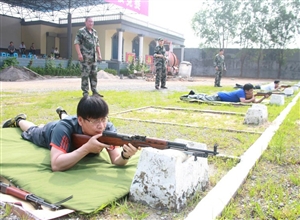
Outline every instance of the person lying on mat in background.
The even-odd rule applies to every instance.
[[[77,116],[67,116],[62,120],[51,122],[43,126],[37,126],[33,123],[26,120],[27,116],[24,114],[19,114],[15,117],[5,121],[2,126],[3,128],[12,127],[18,127],[23,131],[21,135],[23,139],[27,140],[41,147],[47,148],[51,150],[51,167],[53,171],[64,171],[69,169],[72,167],[83,158],[90,153],[96,154],[101,152],[105,147],[110,157],[111,163],[117,165],[122,166],[127,164],[128,159],[136,153],[138,149],[130,144],[123,146],[123,153],[120,152],[119,148],[109,149],[111,146],[106,144],[100,143],[97,139],[101,136],[103,131],[117,132],[114,126],[108,119],[109,108],[106,102],[98,95],[94,95],[92,96],[84,96],[79,102],[77,108]],[[89,141],[77,149],[72,149],[71,135],[74,133],[92,136]],[[57,111],[61,117],[63,113],[67,113],[62,109],[58,109]]]
[[[256,100],[253,91],[254,88],[252,84],[248,83],[243,86],[243,89],[239,89],[231,92],[219,92],[215,95],[197,94],[196,95],[194,91],[190,91],[190,92],[187,97],[189,98],[202,100],[205,101],[216,101],[233,102],[252,103],[259,103],[263,101],[264,99],[269,97],[268,93],[260,98],[262,99]]]
[[[274,82],[264,85],[258,85],[254,86],[254,89],[258,89],[269,92],[278,90],[282,90],[281,89],[280,81],[279,80],[275,80]],[[236,83],[236,88],[243,88],[243,85],[237,84]]]

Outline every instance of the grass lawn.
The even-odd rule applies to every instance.
[[[268,122],[260,126],[243,125],[243,120],[249,106],[214,105],[182,102],[178,99],[183,93],[169,91],[165,93],[136,91],[105,91],[103,94],[110,107],[110,119],[115,125],[120,133],[145,135],[149,137],[156,137],[172,141],[177,138],[186,139],[207,144],[209,150],[212,150],[215,143],[219,145],[219,152],[226,155],[238,157],[244,153],[256,140],[260,135],[288,104],[294,96],[285,98],[285,104],[281,106],[275,106],[267,105],[268,111]],[[228,206],[220,219],[295,219],[300,216],[299,172],[299,139],[300,129],[299,108],[300,104],[299,99],[296,105],[272,140],[267,151],[249,176],[245,184],[240,190],[237,196]],[[19,113],[26,113],[29,120],[37,124],[43,124],[53,120],[59,120],[55,110],[59,106],[64,107],[70,115],[75,115],[77,104],[80,99],[78,91],[36,92],[28,92],[10,93],[1,91],[1,121],[14,116]],[[124,198],[112,204],[102,211],[88,216],[77,213],[71,215],[70,218],[87,219],[151,219],[154,213],[162,219],[183,219],[195,206],[208,191],[198,193],[181,213],[161,212],[142,205],[129,202]],[[211,158],[209,160],[209,165],[214,171],[210,177],[210,189],[239,161],[232,159]],[[213,93],[218,90],[209,86],[197,86],[189,89],[206,93]],[[229,91],[233,89],[224,87],[223,89]]]

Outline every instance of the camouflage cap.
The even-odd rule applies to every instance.
[[[159,39],[158,37],[158,41],[163,41],[164,39],[160,37]]]

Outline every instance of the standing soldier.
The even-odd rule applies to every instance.
[[[100,60],[102,59],[101,54],[98,35],[97,34],[97,30],[93,29],[94,23],[93,19],[90,17],[85,18],[85,27],[79,29],[75,38],[74,44],[78,56],[78,60],[80,61],[82,71],[81,78],[81,88],[83,92],[83,96],[89,95],[89,82],[93,95],[97,94],[101,96],[97,91],[97,59]]]
[[[222,49],[220,49],[219,53],[215,56],[214,65],[216,71],[215,76],[215,80],[214,87],[221,87],[220,83],[222,76],[222,74],[225,69],[226,72],[226,69],[224,59],[224,50]]]
[[[166,51],[164,45],[164,40],[161,38],[159,38],[158,41],[159,45],[157,46],[156,47],[154,51],[155,64],[156,68],[156,76],[155,85],[155,89],[159,90],[159,86],[161,83],[161,89],[167,89],[166,84],[166,63],[165,65],[166,57],[165,58]]]

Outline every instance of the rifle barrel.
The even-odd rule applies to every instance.
[[[174,149],[184,151],[188,151],[204,153],[210,154],[214,154],[214,155],[218,154],[217,149],[216,145],[215,147],[214,145],[214,151],[212,151],[196,148],[189,147],[185,144],[184,143],[172,142],[167,142],[167,147],[168,145],[167,149]]]
[[[195,156],[207,157],[209,154],[214,155],[218,154],[216,145],[214,148],[214,151],[205,150],[197,148],[192,148],[183,143],[173,142],[167,141],[162,139],[148,138],[145,136],[136,135],[132,136],[112,132],[104,131],[101,137],[98,138],[98,141],[109,145],[120,146],[131,143],[134,147],[150,147],[162,150],[167,149],[173,149],[182,151],[186,153],[191,154]],[[75,148],[79,148],[89,140],[90,136],[85,135],[81,134],[72,134],[72,144]]]
[[[52,210],[57,210],[61,207],[60,206],[53,204],[45,202],[44,199],[38,197],[33,194],[31,194],[27,196],[26,200],[30,201],[36,204],[40,207],[42,205],[47,207],[51,209]]]

